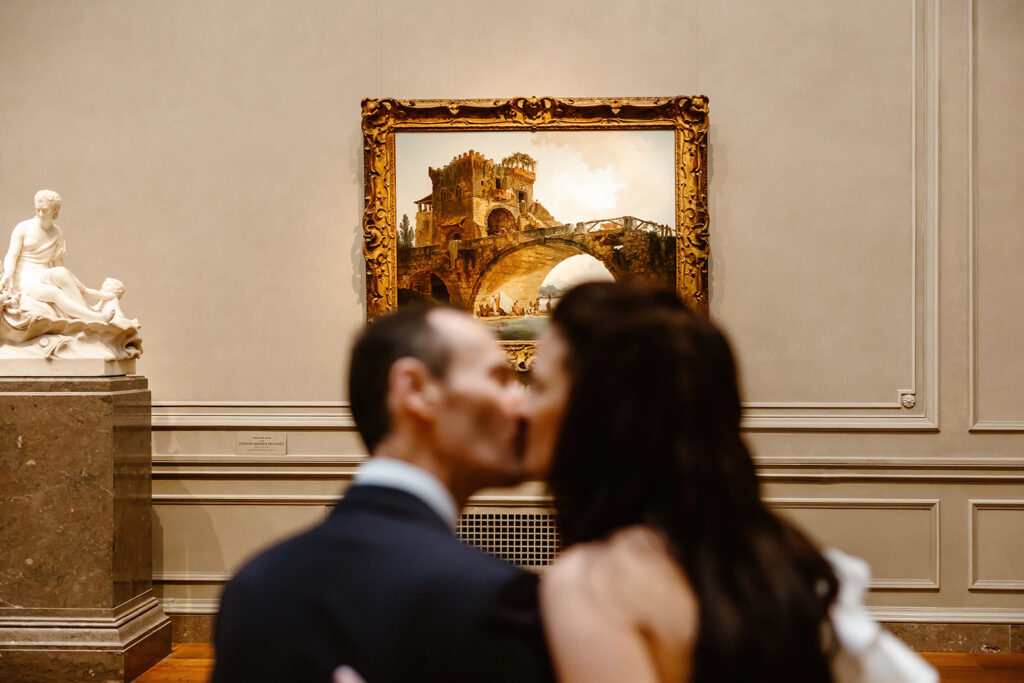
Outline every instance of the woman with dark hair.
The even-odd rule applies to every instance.
[[[555,310],[534,364],[534,390],[528,412],[530,428],[526,459],[536,473],[546,472],[567,549],[543,579],[541,602],[555,666],[561,681],[902,681],[937,681],[934,671],[870,619],[860,602],[867,583],[867,565],[837,551],[820,552],[800,531],[768,509],[760,497],[755,467],[739,432],[741,410],[735,365],[727,339],[707,318],[689,311],[675,294],[612,283],[590,283],[571,290]]]

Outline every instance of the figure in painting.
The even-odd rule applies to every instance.
[[[97,357],[118,360],[135,358],[141,355],[141,341],[138,337],[139,323],[124,316],[119,300],[125,290],[122,282],[108,277],[99,289],[87,288],[64,264],[66,246],[63,232],[55,222],[61,208],[61,197],[53,190],[41,190],[34,196],[35,216],[17,224],[13,230],[0,275],[0,349],[3,357]]]

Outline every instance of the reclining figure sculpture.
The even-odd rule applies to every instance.
[[[61,204],[61,196],[50,190],[42,190],[35,194],[35,216],[15,225],[0,277],[0,360],[23,359],[87,358],[108,361],[124,361],[138,358],[142,352],[139,322],[125,316],[118,301],[124,292],[124,284],[109,277],[98,290],[86,287],[64,264],[65,244],[63,233],[55,223]]]

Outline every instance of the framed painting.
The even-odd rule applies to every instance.
[[[691,307],[707,313],[709,256],[707,190],[708,99],[702,96],[664,98],[585,99],[517,98],[506,100],[419,100],[365,99],[363,105],[365,207],[363,220],[368,319],[411,301],[440,301],[462,308],[493,328],[518,371],[529,370],[537,336],[562,293],[579,282],[604,279],[651,282],[673,287]]]

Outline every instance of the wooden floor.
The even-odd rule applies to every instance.
[[[930,663],[938,669],[943,683],[957,683],[971,681],[983,681],[987,683],[1000,683],[1012,681],[1024,682],[1024,654],[986,654],[980,655],[958,654],[923,654]]]
[[[924,654],[925,658],[940,670],[942,683],[980,682],[991,683],[1024,682],[1024,655],[1016,654],[1005,655],[999,654],[972,655],[967,654]],[[169,657],[136,679],[136,683],[206,683],[213,667],[213,652],[210,644],[175,644]]]
[[[173,644],[171,654],[139,677],[135,679],[136,683],[168,683],[172,682],[181,683],[206,683],[212,672],[214,662],[212,645],[205,643],[189,643],[185,644]]]

